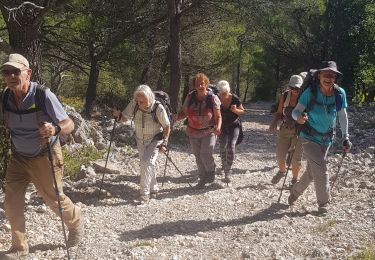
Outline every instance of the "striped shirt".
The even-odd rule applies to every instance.
[[[136,138],[137,142],[141,142],[142,144],[147,145],[153,141],[154,136],[159,133],[163,131],[163,129],[170,124],[165,108],[161,104],[157,106],[156,113],[156,117],[158,122],[155,121],[151,112],[152,108],[153,108],[156,101],[155,100],[147,111],[143,111],[140,109],[137,110],[133,118],[133,114],[135,109],[136,103],[133,99],[124,110],[122,113],[128,118],[132,118],[134,122]]]

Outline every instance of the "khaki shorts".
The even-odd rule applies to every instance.
[[[294,147],[295,145],[295,150],[293,154],[292,161],[292,165],[301,166],[302,156],[302,145],[300,140],[301,139],[297,137],[295,127],[288,127],[287,125],[283,124],[280,127],[280,128],[277,141],[277,145],[276,156],[278,161],[285,161],[287,157],[288,151],[289,149]]]

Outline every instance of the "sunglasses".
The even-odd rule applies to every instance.
[[[337,74],[333,73],[322,73],[321,71],[320,75],[325,78],[331,78],[336,79],[337,78]]]
[[[12,69],[10,70],[1,70],[1,75],[4,77],[12,76],[12,75],[16,77],[20,75],[22,71],[26,70],[28,69]]]

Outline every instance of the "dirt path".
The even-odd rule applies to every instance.
[[[245,134],[244,142],[238,146],[237,157],[234,165],[233,186],[227,187],[222,185],[219,176],[214,184],[203,190],[194,190],[187,183],[195,184],[197,179],[195,162],[186,145],[173,145],[170,156],[182,173],[182,175],[169,163],[165,179],[159,175],[159,183],[165,181],[158,198],[145,205],[137,205],[134,200],[138,191],[137,160],[114,155],[117,160],[122,163],[123,171],[121,175],[106,175],[104,189],[109,196],[99,201],[93,196],[101,175],[80,181],[66,188],[67,193],[82,206],[85,218],[85,237],[79,247],[72,250],[72,255],[79,259],[298,259],[306,258],[331,259],[344,259],[374,245],[375,235],[374,189],[358,188],[357,182],[340,184],[340,192],[334,194],[331,210],[327,216],[316,216],[315,196],[312,184],[292,209],[286,204],[288,192],[284,192],[280,203],[276,203],[280,192],[276,187],[270,184],[270,180],[276,171],[275,154],[275,135],[267,132],[271,117],[268,103],[256,103],[249,107],[243,119]],[[35,199],[30,204],[26,213],[28,233],[31,249],[30,259],[59,259],[64,258],[63,239],[59,220],[48,210],[43,213],[38,213],[39,201]],[[0,250],[7,248],[10,244],[10,233],[2,228]],[[368,182],[369,187],[373,179],[365,173],[357,180]],[[160,173],[163,169],[165,157],[160,155]],[[334,170],[338,156],[330,157]],[[215,154],[215,161],[220,165],[219,157]]]

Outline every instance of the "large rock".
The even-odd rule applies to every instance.
[[[112,174],[119,174],[121,173],[121,169],[116,165],[110,162],[108,162],[106,168],[105,165],[105,160],[101,159],[102,160],[98,160],[94,162],[93,163],[93,167],[95,170],[95,172],[107,173]]]

